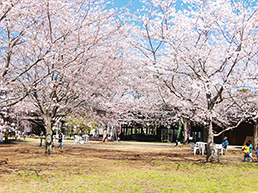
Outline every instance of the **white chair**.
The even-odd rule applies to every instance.
[[[199,149],[196,144],[192,143],[190,143],[191,147],[192,150],[193,148],[194,154],[195,155],[196,155],[196,151]]]
[[[204,155],[205,149],[205,144],[207,143],[201,142],[196,142],[197,148],[198,146],[199,152],[203,155]]]
[[[197,142],[196,144],[192,143],[190,143],[191,147],[192,150],[193,148],[194,154],[195,156],[198,150],[198,153],[202,153],[202,155],[204,155],[205,147],[205,143],[201,142]]]
[[[74,138],[74,144],[77,144],[78,143],[80,139],[78,135],[75,135]]]
[[[82,138],[85,142],[85,143],[89,142],[89,137],[86,133],[86,135],[83,135]]]
[[[221,150],[221,155],[223,155],[223,153],[224,147],[223,149],[222,144],[214,144],[214,152],[215,150],[214,155],[218,155],[218,150]]]

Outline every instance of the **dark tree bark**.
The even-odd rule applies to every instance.
[[[257,120],[254,120],[253,134],[253,141],[254,139],[253,144],[254,149],[257,145],[257,133],[258,129],[257,128],[258,124]]]

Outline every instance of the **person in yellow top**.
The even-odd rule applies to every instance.
[[[246,142],[246,145],[242,147],[242,150],[244,154],[244,162],[247,162],[245,161],[249,162],[250,160],[250,155],[249,157],[250,152],[250,148],[249,147],[250,143],[248,142]]]

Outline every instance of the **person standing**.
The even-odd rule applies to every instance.
[[[4,127],[2,123],[0,123],[0,142],[3,142],[3,137],[2,134],[3,136]]]
[[[43,141],[43,134],[44,136],[43,131],[41,131],[40,136],[40,147],[42,147]]]
[[[256,151],[257,161],[258,163],[258,142],[257,144]]]
[[[58,138],[59,148],[63,148],[62,144],[63,134],[62,135],[61,130],[58,135]]]
[[[227,147],[229,144],[228,139],[227,141],[227,137],[224,137],[224,139],[222,143],[222,147],[225,149],[227,149]]]
[[[250,162],[254,161],[253,160],[252,154],[253,150],[252,141],[250,140],[248,141],[250,145],[249,144],[249,149],[250,153],[249,154],[250,158]]]
[[[226,150],[222,152],[224,152],[225,155],[225,151],[226,151],[227,151],[227,147],[229,144],[229,143],[226,136],[225,136],[223,140],[222,145],[223,149]]]
[[[242,147],[242,150],[244,154],[244,162],[247,162],[245,161],[249,162],[250,160],[250,156],[249,155],[250,151],[249,147],[250,143],[248,142],[246,142],[246,145]]]

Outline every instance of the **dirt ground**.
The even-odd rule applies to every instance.
[[[80,182],[76,181],[76,176],[86,176],[91,174],[102,175],[95,172],[100,172],[112,169],[113,172],[123,170],[128,172],[132,170],[150,171],[150,168],[155,168],[158,170],[166,170],[169,165],[171,170],[175,164],[177,168],[181,165],[203,165],[208,168],[206,161],[206,155],[193,155],[190,145],[181,145],[176,147],[174,144],[150,143],[124,142],[109,142],[105,143],[99,142],[91,142],[84,144],[75,144],[71,141],[65,140],[63,143],[63,148],[59,148],[55,147],[50,155],[45,154],[43,148],[39,146],[39,140],[32,142],[13,142],[8,144],[0,143],[0,192],[38,192],[36,188],[48,186],[43,192],[69,192],[68,189],[61,189],[66,186],[73,186],[78,189]],[[243,155],[240,148],[229,148],[225,156],[219,156],[220,162],[215,163],[215,165],[223,167],[228,165],[241,166],[243,161]],[[59,191],[54,190],[59,183]],[[71,185],[69,179],[74,182]],[[182,168],[182,173],[186,170]],[[258,165],[255,161],[254,165]],[[54,143],[57,147],[57,142]]]
[[[72,156],[81,154],[85,154],[93,160],[96,159],[124,160],[132,162],[150,163],[154,160],[169,161],[195,162],[204,163],[206,159],[206,155],[193,155],[190,145],[186,145],[176,146],[168,144],[154,143],[143,143],[121,142],[109,142],[105,143],[99,142],[90,142],[86,144],[73,144],[73,141],[65,141],[63,144],[63,148],[59,148],[55,147],[51,155],[48,156],[54,157],[59,155]],[[0,173],[6,172],[17,171],[21,168],[20,161],[33,157],[37,157],[43,160],[49,157],[45,155],[43,147],[39,147],[39,142],[15,142],[7,144],[0,143]],[[226,154],[215,158],[220,160],[220,163],[231,164],[236,164],[243,161],[243,155],[240,149],[235,148],[229,149]],[[100,164],[104,162],[97,162]]]

